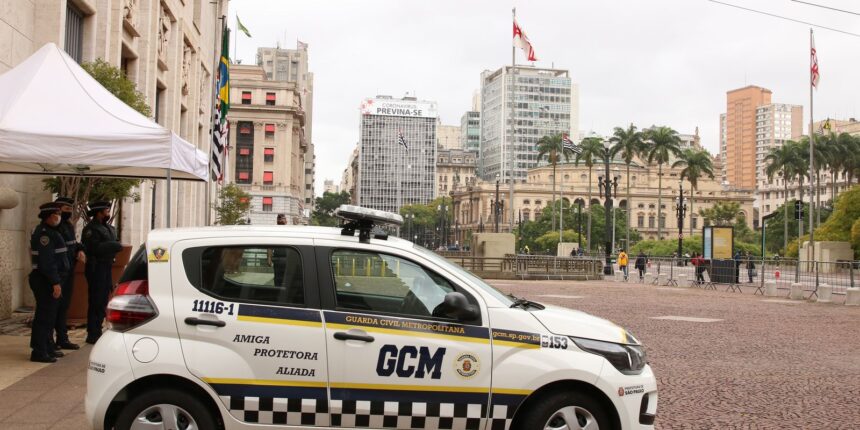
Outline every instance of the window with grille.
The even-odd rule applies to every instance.
[[[273,209],[273,198],[271,197],[263,197],[262,202],[262,210],[265,212],[271,212]]]
[[[264,162],[273,162],[274,160],[274,148],[265,148],[264,151]]]
[[[276,104],[276,94],[274,93],[267,93],[266,96],[266,105],[273,106]]]
[[[83,39],[84,25],[84,14],[70,2],[67,2],[66,24],[65,33],[65,50],[69,56],[73,58],[78,63],[82,62]]]
[[[242,92],[241,103],[241,104],[246,105],[250,105],[252,102],[252,96],[251,92]]]
[[[266,124],[264,130],[265,128],[265,137],[268,138],[274,138],[275,129],[275,125],[273,124]]]

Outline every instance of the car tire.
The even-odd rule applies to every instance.
[[[200,400],[185,392],[172,389],[146,391],[130,400],[121,410],[117,418],[115,428],[117,430],[129,430],[134,428],[135,424],[145,424],[150,426],[137,426],[143,428],[157,428],[157,423],[176,423],[169,425],[165,425],[164,429],[187,430],[215,429],[219,427],[208,407]]]
[[[514,429],[519,430],[583,429],[588,430],[613,430],[613,425],[608,413],[601,402],[580,392],[574,391],[554,391],[524,405],[529,409],[521,411],[515,419]]]

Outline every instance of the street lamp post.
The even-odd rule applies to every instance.
[[[676,200],[676,212],[678,223],[678,256],[680,259],[682,255],[683,237],[683,226],[684,218],[687,208],[686,204],[684,200],[683,185],[683,181],[679,181],[679,196]]]
[[[496,181],[495,198],[493,206],[494,213],[495,233],[499,233],[499,191],[500,181],[498,173],[496,176]]]
[[[617,194],[618,176],[613,179],[610,178],[610,150],[609,143],[607,140],[604,144],[604,152],[603,156],[605,168],[605,176],[599,176],[599,186],[603,189],[605,201],[604,207],[605,211],[605,227],[608,233],[608,228],[612,220],[610,219],[613,209],[613,185]],[[612,239],[610,235],[606,233],[605,257],[604,275],[612,275],[613,272],[611,259],[612,249]]]

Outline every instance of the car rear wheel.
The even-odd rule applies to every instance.
[[[604,430],[611,429],[611,422],[606,411],[599,401],[586,396],[578,392],[567,392],[559,391],[548,395],[530,404],[530,410],[522,411],[522,416],[516,420],[519,425],[515,426],[520,430]]]
[[[204,430],[216,428],[216,421],[204,403],[187,393],[170,389],[147,391],[134,398],[123,407],[117,419],[116,430]]]

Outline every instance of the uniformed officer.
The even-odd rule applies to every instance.
[[[101,335],[108,299],[113,285],[111,270],[115,255],[123,248],[118,241],[114,227],[109,224],[111,207],[110,202],[104,201],[89,202],[88,216],[92,219],[84,228],[82,238],[87,260],[85,271],[88,287],[87,343],[94,344]]]
[[[82,245],[76,238],[75,227],[71,220],[73,210],[74,200],[67,197],[59,197],[54,201],[61,207],[61,221],[57,229],[64,239],[67,250],[67,256],[70,267],[70,273],[61,286],[62,294],[58,306],[56,321],[54,329],[56,338],[55,343],[57,349],[78,350],[79,346],[68,339],[67,314],[74,288],[74,270],[77,261],[87,262]]]
[[[60,208],[58,204],[52,202],[41,205],[39,216],[42,221],[32,233],[30,246],[31,250],[32,270],[29,276],[29,284],[36,301],[30,345],[32,349],[30,360],[36,362],[51,363],[56,361],[56,357],[62,357],[63,353],[55,350],[53,343],[53,332],[59,300],[62,294],[62,285],[70,270],[69,262],[66,254],[67,250],[63,236],[55,229],[61,223]]]

